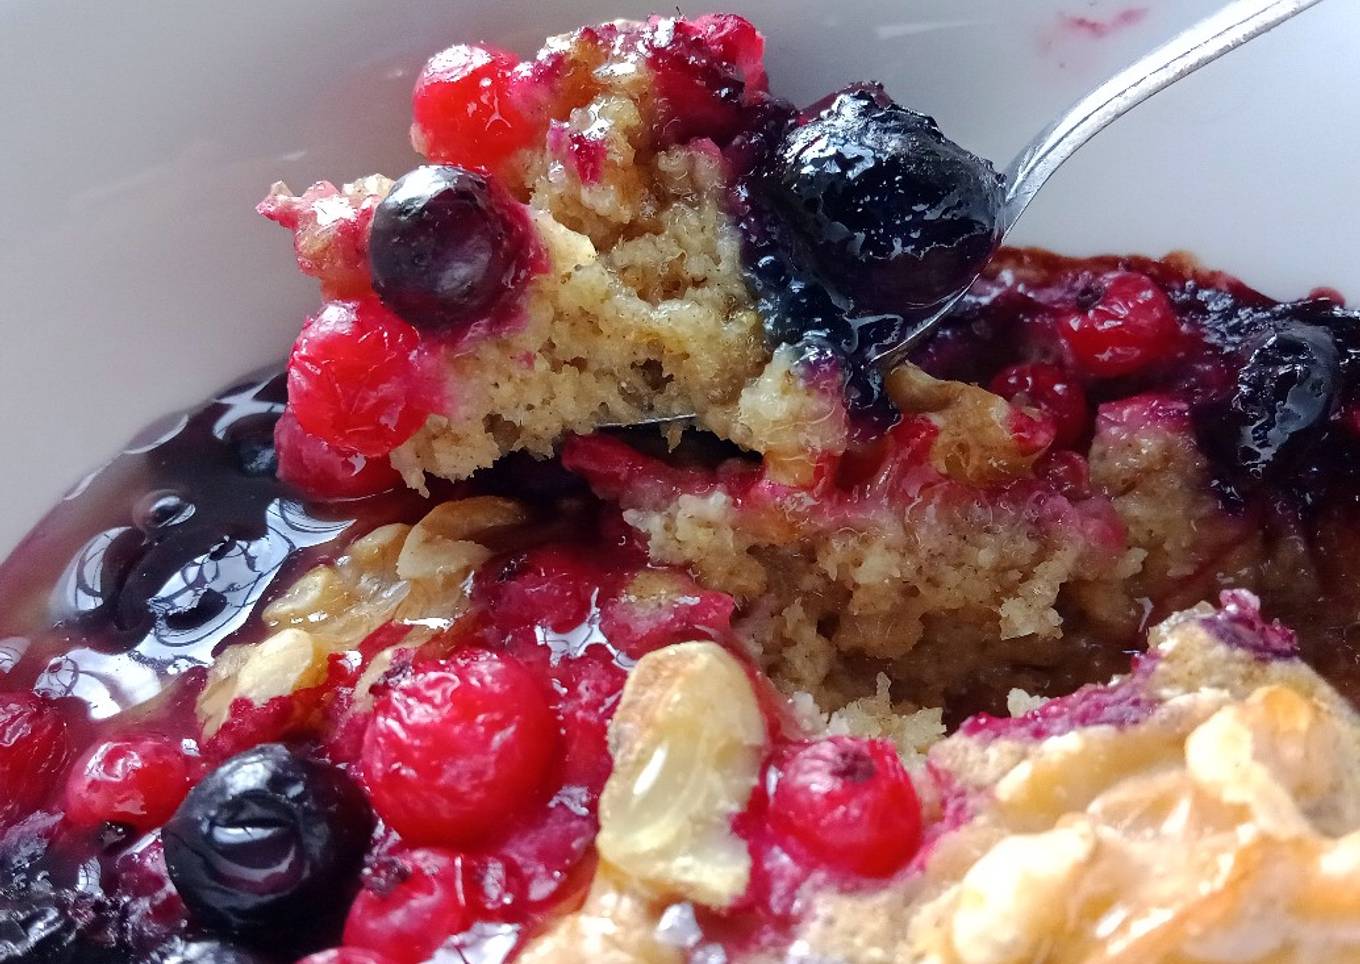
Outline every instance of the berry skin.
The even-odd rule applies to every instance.
[[[310,497],[320,499],[347,499],[368,496],[394,488],[401,483],[401,476],[385,457],[369,458],[337,449],[305,431],[290,408],[285,411],[275,426],[275,447],[278,454],[278,477]]]
[[[1340,355],[1334,337],[1323,327],[1296,323],[1270,333],[1256,343],[1238,374],[1236,387],[1230,401],[1230,417],[1236,431],[1234,461],[1253,479],[1260,481],[1276,466],[1289,463],[1318,436],[1335,408],[1341,385]]]
[[[19,821],[43,805],[70,755],[66,724],[56,704],[38,693],[0,693],[0,791],[0,829]]]
[[[1002,183],[990,164],[945,138],[931,119],[893,103],[879,86],[858,86],[834,95],[829,104],[801,125],[790,128],[777,148],[768,188],[779,210],[807,244],[819,273],[842,284],[859,307],[892,313],[932,305],[970,283],[994,249]]]
[[[433,56],[424,67],[413,90],[411,140],[417,152],[431,160],[494,171],[514,152],[528,146],[540,126],[523,112],[516,96],[518,60],[512,54],[484,45],[455,45]]]
[[[358,301],[330,302],[305,325],[290,355],[287,381],[290,407],[303,429],[329,445],[364,456],[384,456],[411,437],[424,422],[429,412],[419,397],[418,332],[372,298]]]
[[[196,785],[162,831],[166,864],[173,884],[200,923],[244,935],[264,936],[281,927],[305,940],[313,930],[323,932],[343,910],[347,889],[361,862],[372,827],[372,817],[361,791],[338,768],[298,758],[280,744],[264,744],[230,758]]]
[[[903,867],[920,845],[921,811],[912,783],[892,746],[887,741],[834,737],[801,746],[782,767],[771,803],[771,820],[776,830],[797,842],[825,865],[853,873],[875,877],[888,876]]]
[[[1089,422],[1089,410],[1082,386],[1056,366],[1043,363],[1028,363],[1008,367],[994,377],[990,386],[992,392],[1018,404],[1032,406],[1050,417],[1056,430],[1054,445],[1066,448],[1078,441],[1085,432]]]
[[[364,776],[377,813],[408,842],[421,845],[454,845],[479,841],[537,798],[555,751],[557,724],[536,681],[523,666],[510,657],[484,651],[464,654],[426,667],[401,682],[379,702],[365,735],[362,758]]]
[[[161,825],[172,815],[188,790],[189,774],[185,758],[176,744],[161,738],[142,737],[104,742],[93,747],[78,760],[67,779],[65,801],[65,817],[77,826],[92,827],[108,822],[129,826],[142,832]]]
[[[764,39],[751,23],[738,15],[718,14],[698,17],[693,20],[655,18],[647,24],[648,62],[659,107],[658,138],[663,145],[682,143],[698,137],[707,137],[723,145],[742,129],[748,109],[766,90],[767,78],[763,63]]]
[[[525,211],[493,178],[461,167],[443,165],[419,167],[397,180],[374,214],[369,248],[373,287],[386,306],[416,327],[427,332],[458,332],[498,310],[521,289],[536,260],[536,242]]]
[[[344,929],[344,944],[380,953],[395,964],[417,964],[428,959],[447,937],[465,930],[472,921],[463,899],[462,869],[458,858],[447,852],[435,849],[416,849],[391,857],[380,859],[374,868],[365,874],[365,884],[352,905]]]
[[[1114,271],[1099,277],[1088,293],[1094,300],[1089,306],[1064,313],[1059,319],[1058,328],[1081,367],[1094,377],[1109,378],[1136,373],[1176,351],[1179,339],[1179,327],[1173,306],[1164,292],[1147,276],[1131,271]]]

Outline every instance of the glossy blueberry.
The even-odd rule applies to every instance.
[[[1340,354],[1330,331],[1318,326],[1294,323],[1266,333],[1253,345],[1240,372],[1229,406],[1233,424],[1236,463],[1251,479],[1261,480],[1277,467],[1293,462],[1319,435],[1335,407],[1340,384]]]
[[[368,247],[373,287],[385,305],[412,325],[428,332],[460,329],[491,313],[522,282],[529,247],[524,216],[510,196],[488,175],[449,165],[420,166],[399,179],[374,213]]]
[[[822,276],[850,293],[861,308],[897,312],[934,304],[971,280],[994,250],[1002,182],[989,163],[946,139],[932,119],[893,103],[879,86],[862,85],[839,92],[804,124],[789,128],[772,161],[769,189],[783,215],[796,228]]]
[[[205,926],[254,937],[275,928],[323,927],[331,914],[343,914],[346,891],[353,883],[372,828],[372,816],[361,790],[337,768],[298,757],[280,744],[264,744],[229,759],[197,784],[162,831],[169,876],[195,918]]]

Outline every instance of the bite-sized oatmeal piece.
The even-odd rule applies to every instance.
[[[841,386],[807,383],[789,351],[776,358],[745,282],[739,231],[727,209],[731,170],[721,151],[766,96],[761,37],[741,18],[726,15],[687,20],[622,21],[551,39],[535,59],[521,64],[501,52],[459,46],[434,57],[416,90],[414,141],[438,166],[417,169],[395,183],[375,175],[339,189],[322,182],[297,197],[278,184],[259,210],[294,232],[300,268],[320,279],[327,299],[380,300],[418,332],[419,345],[397,349],[413,359],[399,383],[376,388],[372,372],[345,373],[322,352],[315,364],[333,372],[339,395],[319,407],[350,407],[364,393],[384,392],[387,409],[357,416],[393,428],[363,456],[388,456],[412,486],[422,489],[424,473],[460,479],[512,449],[547,456],[563,434],[655,416],[698,413],[700,424],[801,469],[810,450],[845,447]],[[292,383],[292,407],[306,432],[341,451],[357,451],[354,436],[336,430],[296,377]],[[492,91],[459,111],[452,100]],[[299,347],[327,312],[325,308],[305,327]],[[313,363],[295,353],[292,370]]]
[[[1131,609],[1124,584],[1138,571],[1145,551],[1130,546],[1124,526],[1109,500],[1090,490],[1061,492],[1034,471],[1033,464],[1053,439],[1045,422],[978,387],[935,379],[906,366],[888,378],[887,391],[905,415],[875,449],[837,463],[824,460],[808,485],[787,485],[769,465],[730,463],[710,472],[671,469],[609,438],[574,439],[564,450],[564,463],[589,479],[599,495],[622,505],[625,520],[644,536],[654,561],[689,566],[703,583],[733,593],[743,606],[739,627],[765,670],[787,690],[809,690],[826,709],[872,694],[876,672],[887,673],[897,700],[932,708],[966,692],[981,693],[994,681],[999,701],[1012,686],[1062,686],[1059,676],[1043,673],[1080,657],[1065,650],[1063,620],[1091,610]]]

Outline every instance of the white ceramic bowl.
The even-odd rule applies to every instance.
[[[157,415],[199,400],[243,372],[282,357],[316,293],[294,270],[287,235],[253,215],[252,207],[275,178],[300,189],[317,178],[344,180],[377,169],[396,175],[415,161],[406,142],[410,80],[426,56],[449,42],[482,38],[528,53],[547,35],[589,21],[650,12],[651,5],[630,0],[407,0],[289,0],[285,3],[187,3],[177,0],[92,4],[63,0],[9,0],[0,6],[0,204],[0,450],[5,456],[0,554],[79,476]],[[1298,296],[1320,283],[1360,293],[1360,195],[1354,173],[1360,150],[1360,2],[1331,0],[1157,98],[1084,149],[1046,188],[1020,226],[1019,240],[1069,252],[1190,250],[1278,296]],[[752,17],[768,36],[771,83],[794,99],[808,101],[851,80],[881,78],[900,100],[933,114],[956,140],[1002,162],[1055,112],[1095,82],[1223,0],[1011,0],[733,0],[723,5]]]

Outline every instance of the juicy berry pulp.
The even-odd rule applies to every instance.
[[[368,457],[384,456],[411,437],[424,422],[429,411],[420,396],[418,350],[419,337],[415,330],[372,298],[329,303],[304,326],[289,358],[288,389],[290,407],[299,424],[308,433],[342,451]]]
[[[20,820],[42,806],[68,758],[70,750],[65,721],[55,703],[41,696],[28,693],[0,693],[0,789],[0,829]]]
[[[420,166],[399,179],[374,213],[368,251],[373,285],[382,301],[405,320],[425,331],[460,331],[495,311],[519,289],[532,269],[535,245],[525,211],[494,179],[459,166]]]
[[[451,853],[435,849],[416,849],[394,856],[380,858],[365,875],[365,884],[351,907],[344,930],[345,944],[380,953],[396,964],[417,964],[428,959],[448,935],[462,932],[470,922],[470,915],[463,901],[460,859]]]
[[[1036,362],[1011,366],[996,375],[990,385],[990,390],[1002,397],[1019,404],[1032,406],[1051,418],[1055,429],[1054,445],[1064,447],[1074,444],[1084,435],[1090,422],[1090,412],[1084,391],[1079,382],[1054,365]]]
[[[558,725],[538,684],[523,666],[512,658],[488,652],[467,653],[417,670],[381,699],[365,734],[362,758],[365,779],[376,810],[404,839],[417,844],[441,845],[467,843],[501,827],[520,810],[537,802],[555,751]]]
[[[834,737],[795,748],[791,756],[780,766],[769,815],[776,829],[802,846],[825,865],[874,878],[889,875],[903,867],[919,846],[921,830],[921,809],[911,782],[893,746],[885,741]]]

